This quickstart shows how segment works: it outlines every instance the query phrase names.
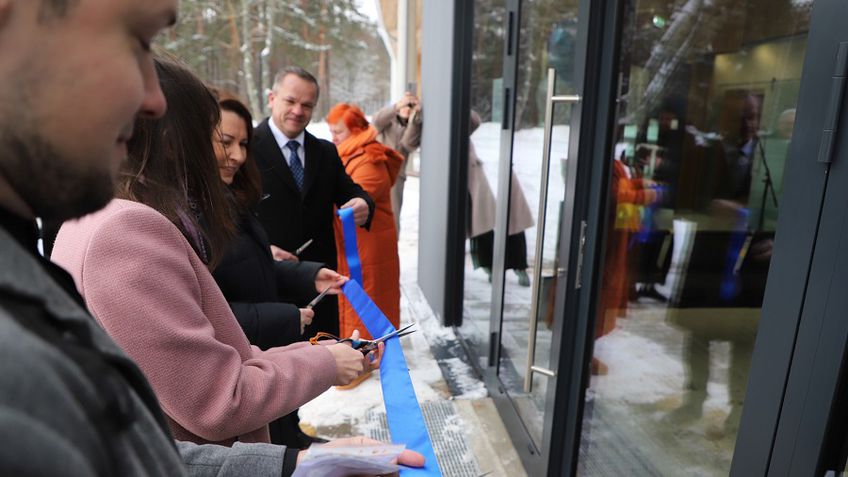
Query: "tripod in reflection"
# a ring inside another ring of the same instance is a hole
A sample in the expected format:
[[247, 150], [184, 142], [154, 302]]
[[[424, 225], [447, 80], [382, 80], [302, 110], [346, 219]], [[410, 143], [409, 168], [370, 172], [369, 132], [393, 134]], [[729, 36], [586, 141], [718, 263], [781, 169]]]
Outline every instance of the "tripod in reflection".
[[774, 208], [778, 209], [778, 202], [772, 178], [771, 170], [768, 164], [765, 151], [763, 144], [763, 137], [758, 135], [757, 143], [757, 147], [763, 168], [764, 174], [763, 180], [764, 186], [761, 196], [759, 210], [758, 225], [757, 230], [760, 231], [764, 230], [764, 223], [766, 212], [767, 197], [770, 197]]

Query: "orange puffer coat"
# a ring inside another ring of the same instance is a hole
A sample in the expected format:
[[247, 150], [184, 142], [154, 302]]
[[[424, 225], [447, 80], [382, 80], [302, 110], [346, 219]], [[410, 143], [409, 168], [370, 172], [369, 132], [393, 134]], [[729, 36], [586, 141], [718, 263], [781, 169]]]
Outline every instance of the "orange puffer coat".
[[[357, 243], [362, 266], [363, 288], [395, 327], [399, 327], [400, 313], [400, 275], [396, 228], [391, 203], [391, 189], [396, 180], [404, 158], [396, 151], [376, 142], [377, 130], [372, 127], [351, 136], [338, 145], [338, 150], [348, 176], [369, 194], [375, 203], [375, 210], [369, 230], [357, 227]], [[342, 296], [339, 301], [340, 336], [347, 337], [357, 328], [364, 339], [370, 339], [370, 335], [346, 299]], [[349, 276], [349, 270], [344, 251], [344, 244], [340, 219], [336, 218], [335, 232], [338, 255], [338, 272]]]

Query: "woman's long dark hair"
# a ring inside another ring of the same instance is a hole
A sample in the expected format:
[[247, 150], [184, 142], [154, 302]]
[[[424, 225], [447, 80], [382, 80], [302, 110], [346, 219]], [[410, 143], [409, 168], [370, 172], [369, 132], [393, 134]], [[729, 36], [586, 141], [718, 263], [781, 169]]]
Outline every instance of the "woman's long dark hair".
[[225, 91], [212, 89], [213, 93], [217, 98], [221, 110], [235, 113], [245, 124], [248, 144], [246, 161], [234, 175], [232, 183], [229, 187], [233, 194], [239, 213], [246, 213], [257, 205], [261, 198], [261, 178], [258, 167], [252, 157], [253, 134], [254, 130], [252, 116], [246, 105], [235, 96]]
[[124, 164], [116, 193], [118, 197], [143, 203], [159, 211], [178, 227], [210, 269], [218, 263], [229, 241], [235, 235], [235, 225], [226, 197], [226, 190], [220, 179], [212, 139], [220, 119], [220, 111], [215, 99], [199, 78], [175, 61], [158, 57], [154, 62], [168, 107], [166, 114], [160, 119], [140, 118], [136, 120], [133, 138], [128, 142], [128, 159]]

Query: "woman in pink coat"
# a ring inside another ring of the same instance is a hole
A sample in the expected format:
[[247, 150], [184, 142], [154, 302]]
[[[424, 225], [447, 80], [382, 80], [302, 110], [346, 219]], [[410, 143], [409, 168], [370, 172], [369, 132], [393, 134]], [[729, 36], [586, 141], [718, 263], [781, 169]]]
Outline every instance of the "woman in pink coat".
[[162, 119], [137, 119], [134, 136], [128, 144], [128, 159], [122, 168], [117, 199], [100, 212], [62, 226], [51, 258], [70, 272], [88, 306], [100, 324], [140, 366], [153, 387], [176, 438], [200, 443], [269, 442], [268, 423], [298, 408], [333, 385], [346, 384], [377, 365], [346, 344], [310, 346], [307, 342], [263, 351], [250, 345], [210, 273], [234, 228], [218, 172], [211, 139], [219, 119], [218, 104], [194, 74], [172, 63], [157, 60], [156, 67], [169, 109]]

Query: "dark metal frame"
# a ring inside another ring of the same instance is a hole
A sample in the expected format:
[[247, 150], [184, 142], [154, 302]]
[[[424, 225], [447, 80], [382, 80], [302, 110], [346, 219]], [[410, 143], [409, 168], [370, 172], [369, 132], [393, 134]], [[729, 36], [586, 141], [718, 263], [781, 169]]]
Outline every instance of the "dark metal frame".
[[[797, 123], [807, 130], [799, 137], [806, 143], [793, 148], [792, 160], [802, 164], [805, 170], [818, 171], [823, 176], [823, 205], [820, 209], [810, 270], [788, 374], [768, 469], [768, 475], [820, 475], [840, 457], [834, 457], [832, 446], [841, 447], [847, 439], [843, 425], [845, 403], [838, 401], [845, 377], [844, 361], [848, 347], [848, 322], [844, 319], [848, 308], [848, 295], [845, 291], [848, 284], [848, 229], [846, 225], [845, 205], [848, 200], [848, 150], [844, 131], [848, 108], [819, 93], [830, 90], [838, 43], [848, 41], [848, 34], [837, 18], [844, 18], [848, 10], [843, 2], [832, 0], [818, 0], [814, 8], [811, 33], [802, 92], [808, 95], [798, 112]], [[814, 161], [818, 155], [808, 151], [818, 151], [823, 132], [828, 126], [822, 112], [834, 107], [842, 125], [842, 133], [836, 136], [834, 161], [829, 165]], [[828, 442], [827, 436], [839, 438], [842, 442]]]
[[500, 337], [502, 328], [505, 278], [505, 258], [506, 236], [510, 198], [513, 140], [515, 117], [515, 95], [518, 66], [519, 36], [521, 21], [521, 0], [507, 0], [506, 7], [503, 82], [504, 105], [499, 163], [498, 190], [496, 212], [496, 229], [502, 233], [495, 233], [492, 272], [492, 294], [490, 322], [488, 365], [482, 372], [487, 387], [506, 428], [511, 430], [510, 435], [516, 450], [528, 472], [534, 475], [541, 475], [538, 470], [542, 464], [539, 451], [535, 445], [514, 403], [507, 393], [498, 376], [498, 371], [501, 355]]
[[[595, 315], [595, 295], [599, 287], [603, 262], [605, 213], [609, 183], [612, 134], [615, 117], [615, 91], [622, 2], [610, 1], [604, 2], [586, 2], [589, 15], [581, 15], [580, 21], [587, 23], [584, 41], [585, 68], [584, 105], [578, 144], [572, 144], [578, 154], [577, 178], [572, 188], [576, 193], [573, 213], [588, 224], [582, 270], [569, 270], [566, 290], [557, 290], [557, 307], [563, 300], [564, 310], [555, 312], [563, 326], [559, 347], [571, 351], [560, 353], [555, 344], [551, 353], [559, 353], [560, 378], [547, 401], [552, 413], [551, 428], [564, 430], [551, 434], [550, 449], [561, 449], [559, 453], [549, 452], [549, 476], [576, 475], [583, 415], [585, 387], [588, 382], [588, 366], [592, 356]], [[572, 230], [569, 241], [563, 243], [560, 254], [578, 254], [579, 230]], [[578, 290], [575, 286], [578, 279], [583, 285]]]
[[444, 326], [461, 326], [463, 318], [464, 275], [468, 169], [470, 92], [471, 84], [473, 43], [472, 42], [474, 3], [470, 2], [456, 2], [454, 8], [453, 46], [454, 64], [450, 93], [452, 97], [451, 124], [456, 125], [452, 129], [450, 144], [451, 150], [449, 199], [448, 203], [453, 205], [446, 211], [448, 216], [446, 245], [445, 304]]
[[[580, 293], [592, 287], [577, 288], [577, 269], [581, 224], [594, 211], [587, 196], [577, 192], [588, 190], [587, 186], [593, 175], [602, 174], [593, 164], [606, 166], [605, 161], [598, 161], [592, 149], [579, 146], [597, 142], [597, 125], [599, 120], [605, 125], [612, 113], [596, 107], [611, 98], [612, 81], [603, 81], [601, 70], [608, 70], [615, 57], [610, 33], [616, 30], [601, 28], [606, 24], [610, 26], [615, 3], [581, 0], [578, 7], [578, 45], [589, 45], [586, 49], [577, 48], [575, 60], [575, 85], [584, 100], [572, 107], [572, 118], [570, 130], [569, 159], [565, 188], [566, 194], [560, 233], [562, 239], [558, 253], [568, 259], [560, 261], [566, 268], [566, 278], [557, 282], [554, 315], [558, 317], [555, 321], [550, 361], [557, 364], [558, 374], [549, 381], [542, 450], [535, 445], [518, 412], [498, 378], [496, 368], [500, 358], [499, 336], [502, 322], [505, 234], [496, 234], [491, 327], [490, 368], [484, 371], [486, 382], [505, 425], [512, 430], [511, 438], [530, 475], [559, 475], [571, 466], [560, 460], [570, 454], [567, 449], [573, 448], [575, 458], [577, 447], [568, 445], [578, 437], [569, 425], [581, 411], [582, 399], [572, 400], [573, 383], [582, 374], [571, 353], [560, 351], [572, 349], [586, 334], [574, 318]], [[518, 64], [517, 49], [505, 48], [504, 88], [513, 88]], [[510, 104], [510, 119], [504, 121], [501, 151], [509, 158], [512, 152], [514, 109]], [[511, 163], [501, 156], [498, 197], [509, 197]], [[520, 25], [520, 0], [513, 0], [508, 3], [514, 25]], [[498, 224], [506, 224], [509, 204], [502, 200], [498, 204]], [[513, 28], [513, 40], [515, 46], [519, 41], [517, 28]], [[586, 243], [586, 256], [591, 257], [591, 244]], [[504, 96], [514, 102], [514, 93]], [[605, 48], [609, 50], [605, 56], [600, 54]]]
[[505, 278], [505, 262], [506, 234], [511, 196], [511, 181], [513, 138], [515, 119], [515, 95], [518, 69], [519, 33], [521, 22], [520, 0], [506, 0], [507, 12], [505, 31], [503, 82], [503, 115], [501, 127], [498, 186], [492, 268], [492, 294], [490, 320], [489, 347], [488, 366], [496, 368], [500, 360], [501, 351], [500, 342], [504, 296]]
[[[828, 300], [820, 294], [826, 287], [819, 283], [824, 277], [812, 260], [824, 260], [832, 265], [837, 251], [827, 243], [840, 236], [825, 226], [828, 205], [833, 199], [825, 197], [829, 180], [827, 166], [815, 161], [825, 120], [821, 112], [827, 110], [829, 98], [820, 92], [829, 90], [836, 44], [848, 38], [839, 19], [844, 17], [846, 10], [844, 3], [837, 0], [816, 0], [813, 11], [792, 143], [784, 177], [791, 178], [784, 188], [772, 262], [749, 377], [746, 399], [731, 470], [732, 476], [767, 475], [812, 475], [821, 449], [811, 449], [826, 433], [820, 422], [829, 411], [828, 405], [817, 411], [818, 417], [809, 417], [809, 403], [831, 400], [836, 383], [824, 383], [819, 372], [814, 379], [807, 379], [810, 371], [806, 366], [819, 350], [826, 349], [810, 331], [822, 329], [822, 319], [827, 320], [821, 309]], [[802, 421], [811, 426], [801, 434]], [[831, 364], [840, 358], [842, 354], [830, 357]], [[811, 424], [819, 420], [819, 428]], [[844, 316], [847, 306], [840, 310]]]

